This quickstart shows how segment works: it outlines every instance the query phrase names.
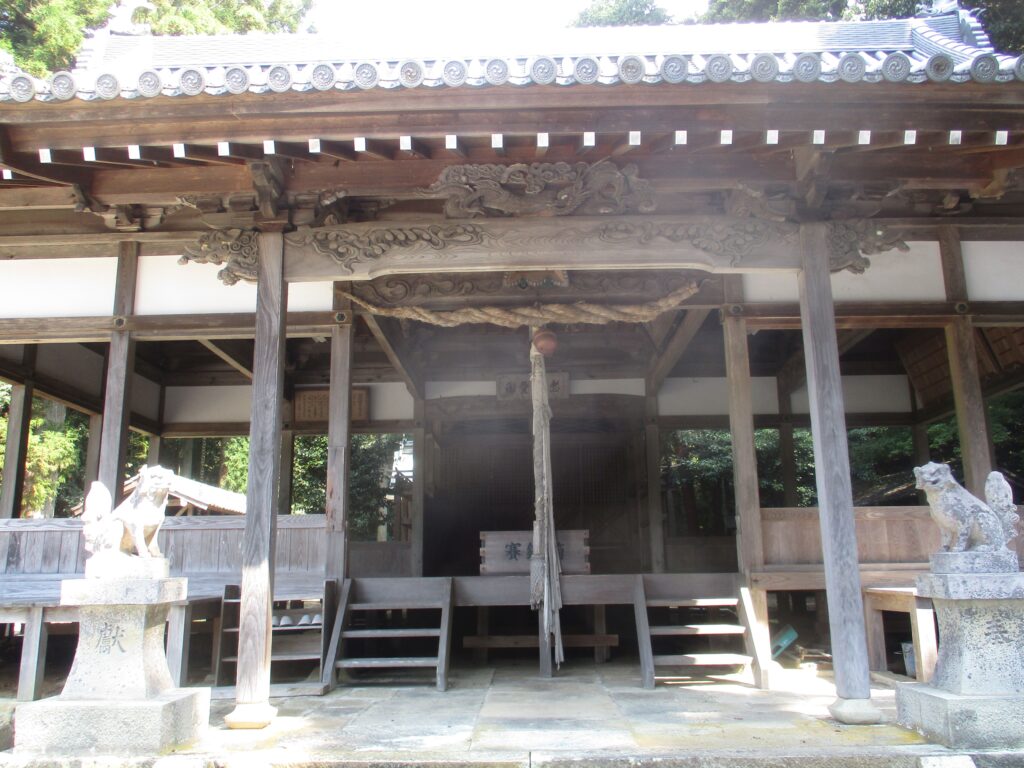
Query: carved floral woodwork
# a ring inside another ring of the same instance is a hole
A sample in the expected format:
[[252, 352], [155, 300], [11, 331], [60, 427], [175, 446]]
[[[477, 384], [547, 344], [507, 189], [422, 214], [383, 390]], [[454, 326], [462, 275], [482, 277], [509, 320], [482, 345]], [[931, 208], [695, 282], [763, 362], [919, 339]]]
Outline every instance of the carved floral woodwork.
[[828, 226], [828, 239], [830, 268], [833, 272], [846, 270], [858, 274], [863, 273], [870, 264], [868, 256], [895, 249], [904, 252], [909, 251], [909, 246], [902, 238], [868, 220], [845, 222], [830, 222]]
[[434, 225], [374, 228], [360, 233], [341, 227], [301, 230], [285, 236], [286, 242], [295, 245], [311, 247], [314, 252], [328, 257], [347, 275], [353, 272], [353, 265], [368, 261], [376, 261], [388, 255], [391, 251], [406, 249], [419, 245], [436, 251], [473, 245], [483, 245], [486, 232], [475, 224], [436, 224]]
[[218, 277], [225, 285], [232, 285], [242, 280], [249, 282], [255, 282], [257, 278], [258, 242], [258, 233], [250, 230], [230, 229], [217, 230], [201, 235], [195, 245], [185, 246], [183, 255], [179, 259], [179, 264], [186, 264], [190, 262], [225, 265], [218, 273]]
[[450, 166], [443, 171], [437, 181], [422, 193], [431, 196], [447, 196], [444, 212], [448, 218], [470, 218], [480, 216], [535, 216], [600, 215], [653, 212], [656, 208], [649, 182], [638, 178], [637, 166], [630, 164], [620, 169], [611, 162], [601, 161], [597, 163], [576, 162], [572, 164], [564, 162], [502, 165], [496, 164], [473, 164]]

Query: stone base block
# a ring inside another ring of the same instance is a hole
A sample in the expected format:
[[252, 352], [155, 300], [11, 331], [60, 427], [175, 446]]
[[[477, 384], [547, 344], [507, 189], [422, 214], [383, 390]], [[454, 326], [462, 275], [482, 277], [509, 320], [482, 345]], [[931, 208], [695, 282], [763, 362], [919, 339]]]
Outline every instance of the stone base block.
[[1016, 552], [1006, 551], [965, 551], [963, 552], [938, 552], [930, 556], [931, 572], [937, 574], [978, 573], [984, 574], [1008, 572], [1016, 574], [1019, 570], [1018, 556]]
[[897, 687], [898, 722], [903, 726], [919, 731], [927, 738], [954, 749], [1024, 748], [1024, 719], [1020, 714], [1024, 709], [1024, 695], [997, 696], [967, 695], [951, 693], [926, 684], [907, 683]]
[[19, 705], [15, 717], [15, 752], [19, 754], [72, 755], [81, 757], [95, 755], [131, 756], [161, 754], [173, 749], [191, 745], [203, 736], [209, 724], [210, 692], [209, 688], [175, 689], [146, 700], [100, 701], [67, 700], [57, 697]]

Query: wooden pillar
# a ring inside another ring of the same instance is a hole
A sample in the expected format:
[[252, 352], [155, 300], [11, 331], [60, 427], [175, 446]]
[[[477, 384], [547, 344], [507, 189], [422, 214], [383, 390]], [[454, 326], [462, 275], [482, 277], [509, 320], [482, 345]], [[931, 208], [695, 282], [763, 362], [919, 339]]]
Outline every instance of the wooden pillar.
[[814, 450], [815, 470], [836, 688], [839, 699], [830, 708], [834, 717], [845, 722], [877, 722], [881, 715], [870, 704], [869, 667], [854, 518], [846, 426], [830, 276], [827, 224], [815, 223], [800, 226], [801, 270], [799, 280], [800, 308]]
[[985, 405], [978, 368], [973, 322], [969, 317], [956, 317], [946, 328], [946, 338], [954, 400], [966, 486], [968, 490], [980, 498], [984, 498], [984, 485], [992, 466]]
[[[115, 504], [123, 497], [124, 468], [128, 441], [128, 429], [131, 404], [131, 389], [134, 372], [135, 342], [130, 332], [121, 330], [112, 332], [108, 353], [98, 478], [110, 492]], [[119, 252], [113, 312], [115, 325], [133, 313], [137, 271], [138, 243], [124, 242], [119, 245]]]
[[[746, 323], [741, 315], [734, 315], [727, 311], [723, 320], [726, 365], [729, 395], [729, 420], [732, 442], [733, 470], [737, 525], [739, 565], [744, 575], [764, 565], [757, 464], [755, 447], [751, 381]], [[738, 288], [733, 285], [726, 288], [734, 293], [727, 301], [737, 299]]]
[[794, 429], [792, 421], [792, 395], [789, 385], [781, 379], [777, 379], [777, 394], [780, 418], [779, 429], [779, 450], [784, 499], [782, 504], [786, 507], [795, 507], [799, 505], [799, 501], [797, 493], [797, 478], [795, 454]]
[[89, 423], [85, 464], [84, 486], [86, 494], [92, 482], [98, 480], [99, 474], [99, 459], [102, 436], [102, 427], [103, 419], [102, 414], [95, 414], [89, 416]]
[[648, 390], [645, 402], [645, 445], [647, 485], [646, 489], [651, 559], [651, 572], [660, 573], [665, 571], [664, 513], [662, 504], [661, 451], [661, 440], [658, 422], [658, 412], [657, 393]]
[[424, 508], [425, 494], [424, 459], [426, 435], [425, 430], [425, 407], [423, 399], [416, 399], [414, 403], [413, 454], [413, 480], [411, 514], [410, 549], [411, 576], [423, 576], [424, 546]]
[[[350, 313], [345, 312], [346, 322], [333, 327], [331, 339], [327, 475], [326, 540], [325, 578], [341, 581], [348, 576], [348, 545], [347, 532], [349, 497], [351, 398], [351, 389], [353, 346], [353, 329]], [[335, 310], [341, 311], [336, 297]]]
[[148, 438], [147, 461], [147, 466], [156, 466], [160, 464], [160, 459], [162, 439], [157, 435], [150, 435]]
[[273, 596], [277, 498], [280, 464], [287, 294], [283, 276], [283, 235], [277, 232], [259, 234], [257, 278], [257, 301], [251, 411], [249, 468], [242, 553], [242, 575], [237, 667], [236, 708], [224, 719], [229, 728], [263, 728], [273, 720], [277, 710], [270, 706], [271, 611]]
[[[915, 466], [922, 466], [930, 461], [930, 446], [928, 432], [929, 424], [921, 422], [913, 424], [912, 431], [913, 453]], [[927, 496], [924, 490], [917, 490], [918, 503], [921, 505], [927, 505]]]
[[34, 366], [36, 350], [35, 346], [26, 345], [23, 354], [23, 365], [26, 371], [25, 383], [12, 385], [2, 479], [0, 483], [0, 519], [20, 518], [25, 477], [25, 469], [30, 428], [32, 403], [34, 392], [34, 386], [31, 375]]
[[281, 440], [278, 496], [276, 513], [286, 515], [291, 513], [292, 484], [293, 478], [294, 448], [295, 431], [290, 430], [282, 430]]

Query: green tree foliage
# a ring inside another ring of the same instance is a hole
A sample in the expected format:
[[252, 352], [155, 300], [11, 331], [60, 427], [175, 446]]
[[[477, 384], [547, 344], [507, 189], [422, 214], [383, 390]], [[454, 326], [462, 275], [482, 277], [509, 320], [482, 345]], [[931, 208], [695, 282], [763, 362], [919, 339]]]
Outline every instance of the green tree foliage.
[[[70, 67], [87, 31], [103, 26], [109, 18], [110, 0], [6, 0], [0, 7], [0, 47], [13, 55], [18, 66], [37, 76], [44, 76], [49, 72]], [[153, 34], [164, 35], [207, 34], [260, 31], [270, 32], [295, 31], [313, 0], [219, 0], [215, 3], [204, 0], [152, 0], [153, 10], [142, 8], [135, 11], [134, 20], [150, 24]]]
[[581, 12], [572, 25], [578, 27], [657, 25], [671, 22], [672, 18], [669, 13], [660, 7], [652, 0], [592, 0], [591, 4]]
[[700, 18], [701, 23], [758, 22], [784, 20], [836, 20], [842, 18], [847, 6], [847, 0], [710, 0], [707, 11]]

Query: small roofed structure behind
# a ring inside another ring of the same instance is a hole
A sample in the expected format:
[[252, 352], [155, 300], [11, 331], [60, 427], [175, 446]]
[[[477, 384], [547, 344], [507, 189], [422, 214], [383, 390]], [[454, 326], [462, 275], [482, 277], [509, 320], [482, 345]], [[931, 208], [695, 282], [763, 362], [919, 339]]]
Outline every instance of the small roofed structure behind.
[[[244, 494], [205, 484], [195, 480], [174, 474], [170, 492], [168, 496], [167, 516], [218, 515], [244, 515], [246, 510], [246, 499]], [[139, 475], [137, 474], [124, 482], [124, 497], [133, 493], [139, 483]], [[83, 503], [72, 508], [71, 512], [76, 517], [82, 515]]]

